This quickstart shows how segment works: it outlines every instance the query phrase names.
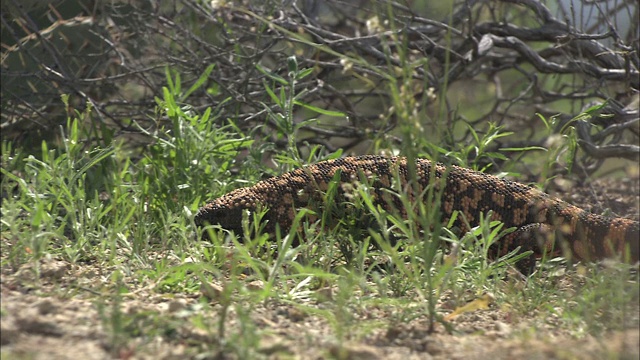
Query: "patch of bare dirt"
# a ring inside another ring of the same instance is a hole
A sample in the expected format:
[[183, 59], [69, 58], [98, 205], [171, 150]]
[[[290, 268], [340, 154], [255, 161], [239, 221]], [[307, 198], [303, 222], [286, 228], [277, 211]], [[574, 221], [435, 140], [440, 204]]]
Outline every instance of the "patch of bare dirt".
[[[378, 329], [358, 340], [337, 341], [334, 328], [322, 317], [302, 314], [296, 306], [284, 304], [272, 304], [255, 307], [250, 318], [263, 331], [256, 356], [261, 358], [340, 359], [514, 359], [536, 359], [559, 358], [571, 359], [636, 358], [640, 356], [640, 332], [636, 329], [608, 333], [601, 337], [586, 336], [578, 339], [563, 331], [556, 331], [551, 323], [546, 326], [536, 325], [537, 330], [527, 334], [532, 322], [527, 318], [513, 319], [506, 312], [496, 309], [464, 314], [454, 321], [456, 331], [451, 335], [439, 324], [433, 334], [429, 332], [427, 319], [418, 319]], [[175, 335], [155, 337], [151, 340], [134, 339], [120, 348], [113, 348], [112, 337], [94, 301], [73, 297], [47, 296], [30, 293], [2, 282], [2, 305], [3, 313], [0, 324], [2, 333], [2, 358], [43, 359], [150, 359], [195, 358], [199, 356], [209, 359], [204, 348], [189, 349], [189, 343], [213, 341], [212, 335], [187, 323], [179, 325]], [[158, 316], [178, 319], [180, 311], [197, 306], [197, 300], [188, 298], [170, 300], [160, 297], [137, 296], [121, 304], [124, 314], [135, 316], [151, 310]], [[238, 326], [238, 316], [232, 312], [227, 320], [229, 329]], [[392, 314], [381, 311], [370, 315], [388, 319]], [[216, 313], [202, 314], [211, 322], [219, 320]]]

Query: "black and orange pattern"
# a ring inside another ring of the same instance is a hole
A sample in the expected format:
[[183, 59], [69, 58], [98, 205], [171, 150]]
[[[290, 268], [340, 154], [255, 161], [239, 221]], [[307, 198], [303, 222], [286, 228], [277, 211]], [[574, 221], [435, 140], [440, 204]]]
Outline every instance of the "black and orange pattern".
[[[517, 231], [503, 238], [492, 250], [493, 256], [499, 256], [519, 247], [524, 250], [532, 250], [538, 256], [547, 251], [569, 255], [578, 260], [592, 260], [617, 256], [628, 249], [632, 261], [638, 261], [640, 238], [638, 221], [622, 218], [610, 218], [590, 213], [551, 196], [535, 188], [487, 174], [456, 166], [447, 166], [424, 159], [417, 159], [415, 165], [416, 177], [410, 177], [406, 158], [367, 155], [355, 157], [348, 157], [321, 162], [262, 181], [250, 187], [237, 189], [207, 204], [200, 209], [195, 219], [197, 225], [217, 224], [226, 229], [240, 232], [243, 209], [254, 210], [262, 207], [269, 208], [265, 216], [267, 232], [274, 232], [277, 223], [285, 234], [290, 228], [296, 210], [309, 205], [311, 199], [322, 199], [322, 194], [327, 191], [330, 182], [339, 177], [340, 184], [356, 184], [362, 181], [367, 181], [375, 202], [386, 208], [392, 207], [405, 217], [406, 211], [398, 197], [389, 196], [389, 191], [404, 191], [412, 201], [416, 201], [416, 195], [424, 200], [431, 184], [435, 193], [440, 195], [440, 210], [443, 223], [447, 223], [455, 210], [460, 212], [471, 227], [478, 225], [481, 215], [491, 210], [494, 220], [503, 221], [505, 228], [516, 227]], [[459, 216], [454, 225], [463, 232], [469, 229]], [[350, 190], [340, 185], [338, 195], [343, 197]], [[529, 273], [533, 264], [529, 260], [521, 270]], [[410, 178], [417, 178], [417, 184], [410, 184]]]

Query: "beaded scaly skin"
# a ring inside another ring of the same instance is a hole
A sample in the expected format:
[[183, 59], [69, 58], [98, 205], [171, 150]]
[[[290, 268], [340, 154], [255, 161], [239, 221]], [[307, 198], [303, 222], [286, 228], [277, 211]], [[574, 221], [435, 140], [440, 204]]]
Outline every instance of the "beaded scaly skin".
[[[472, 227], [479, 225], [480, 215], [492, 210], [493, 220], [503, 221], [505, 228], [516, 227], [516, 232], [502, 238], [492, 249], [492, 256], [501, 256], [519, 247], [523, 250], [533, 250], [535, 256], [540, 256], [544, 251], [560, 253], [560, 249], [567, 249], [575, 260], [593, 260], [618, 256], [628, 249], [631, 260], [635, 262], [639, 259], [640, 223], [624, 218], [611, 218], [593, 214], [549, 195], [533, 187], [457, 166], [447, 166], [424, 159], [416, 159], [416, 167], [418, 186], [407, 186], [409, 177], [406, 158], [365, 155], [320, 162], [259, 182], [253, 186], [237, 189], [208, 203], [200, 209], [195, 218], [196, 224], [200, 226], [210, 224], [241, 233], [242, 212], [246, 209], [253, 211], [263, 207], [269, 209], [263, 219], [267, 221], [265, 230], [273, 234], [277, 223], [283, 233], [289, 231], [297, 209], [308, 205], [310, 199], [326, 191], [338, 171], [340, 183], [356, 184], [364, 176], [371, 181], [374, 202], [386, 208], [393, 207], [402, 215], [407, 216], [398, 197], [389, 197], [387, 189], [398, 188], [392, 185], [396, 177], [400, 179], [402, 188], [408, 192], [409, 198], [415, 201], [415, 194], [425, 194], [425, 190], [432, 182], [435, 190], [442, 192], [440, 209], [443, 223], [447, 223], [455, 210], [459, 211]], [[563, 242], [561, 247], [550, 240], [538, 241], [537, 233], [544, 233], [548, 229], [554, 230]], [[519, 263], [518, 268], [524, 273], [530, 273], [535, 263], [534, 257]], [[464, 233], [468, 229], [459, 215], [454, 225]]]

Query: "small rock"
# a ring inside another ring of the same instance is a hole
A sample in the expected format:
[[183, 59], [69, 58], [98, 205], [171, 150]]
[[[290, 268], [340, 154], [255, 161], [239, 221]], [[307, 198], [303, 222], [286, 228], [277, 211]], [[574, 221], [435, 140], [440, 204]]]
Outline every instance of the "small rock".
[[317, 296], [317, 300], [321, 302], [329, 301], [333, 300], [333, 292], [332, 288], [328, 287], [324, 287], [317, 290], [316, 291]]
[[254, 280], [247, 284], [247, 287], [248, 289], [253, 291], [262, 290], [264, 289], [264, 282], [260, 280]]
[[186, 308], [187, 304], [186, 300], [184, 299], [176, 299], [171, 301], [170, 301], [168, 305], [168, 311], [172, 313], [173, 313], [177, 312]]
[[299, 309], [294, 307], [288, 309], [287, 314], [288, 319], [294, 322], [299, 322], [303, 320], [307, 317], [307, 314]]
[[221, 286], [212, 283], [202, 282], [200, 287], [200, 291], [204, 297], [205, 297], [210, 300], [220, 300], [224, 290]]
[[44, 299], [40, 301], [35, 305], [39, 313], [39, 314], [44, 315], [50, 314], [56, 311], [56, 305], [49, 299]]
[[66, 262], [53, 260], [45, 262], [41, 265], [41, 276], [46, 278], [53, 279], [61, 279], [66, 273], [70, 265]]
[[512, 331], [511, 326], [503, 322], [499, 321], [495, 323], [495, 329], [498, 335], [502, 337], [508, 336]]

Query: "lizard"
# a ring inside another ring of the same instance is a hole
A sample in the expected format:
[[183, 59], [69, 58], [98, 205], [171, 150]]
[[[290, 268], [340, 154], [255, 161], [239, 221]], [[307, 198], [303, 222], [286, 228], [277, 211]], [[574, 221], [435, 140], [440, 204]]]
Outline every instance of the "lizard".
[[[627, 251], [632, 262], [639, 261], [640, 222], [620, 217], [608, 217], [591, 213], [548, 194], [534, 187], [481, 172], [453, 165], [449, 166], [425, 159], [415, 159], [415, 178], [418, 186], [410, 186], [410, 168], [405, 157], [389, 157], [374, 155], [364, 155], [323, 161], [263, 180], [250, 187], [239, 188], [205, 204], [199, 210], [194, 219], [196, 226], [216, 225], [239, 234], [242, 230], [242, 214], [244, 210], [255, 211], [260, 208], [268, 209], [262, 220], [266, 222], [265, 231], [274, 234], [277, 225], [283, 233], [289, 232], [297, 209], [307, 206], [313, 197], [327, 191], [330, 182], [335, 179], [344, 184], [355, 184], [364, 176], [371, 182], [373, 201], [384, 208], [394, 207], [401, 215], [406, 216], [406, 211], [398, 197], [389, 198], [389, 190], [394, 191], [394, 179], [399, 179], [402, 191], [407, 191], [412, 202], [421, 197], [424, 201], [427, 187], [432, 185], [434, 190], [441, 193], [440, 206], [441, 220], [445, 225], [456, 211], [463, 216], [456, 217], [454, 225], [462, 233], [479, 224], [481, 214], [492, 212], [492, 220], [502, 221], [506, 228], [516, 228], [514, 232], [498, 240], [490, 249], [493, 257], [504, 255], [515, 249], [532, 250], [533, 254], [515, 265], [525, 276], [533, 272], [536, 258], [545, 253], [562, 254], [561, 249], [568, 250], [572, 259], [589, 261], [618, 256]], [[557, 236], [549, 236], [549, 230], [554, 231]]]

